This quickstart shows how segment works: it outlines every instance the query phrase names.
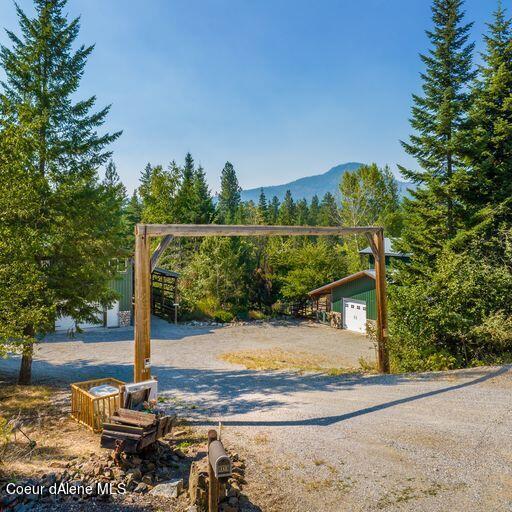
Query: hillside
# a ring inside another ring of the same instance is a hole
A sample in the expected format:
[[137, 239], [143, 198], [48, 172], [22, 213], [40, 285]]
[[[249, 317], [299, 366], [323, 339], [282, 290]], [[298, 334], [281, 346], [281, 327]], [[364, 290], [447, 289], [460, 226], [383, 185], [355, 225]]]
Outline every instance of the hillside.
[[[306, 198], [309, 202], [315, 194], [321, 199], [326, 192], [330, 192], [339, 198], [339, 191], [338, 187], [342, 174], [347, 171], [351, 171], [355, 170], [363, 164], [354, 162], [343, 163], [332, 168], [325, 173], [301, 178], [285, 184], [273, 186], [265, 186], [242, 191], [242, 200], [247, 201], [251, 200], [257, 203], [262, 187], [266, 196], [269, 200], [276, 195], [282, 201], [287, 190], [290, 190], [294, 199]], [[409, 183], [398, 181], [400, 195], [402, 196], [407, 194], [406, 188], [411, 186]]]

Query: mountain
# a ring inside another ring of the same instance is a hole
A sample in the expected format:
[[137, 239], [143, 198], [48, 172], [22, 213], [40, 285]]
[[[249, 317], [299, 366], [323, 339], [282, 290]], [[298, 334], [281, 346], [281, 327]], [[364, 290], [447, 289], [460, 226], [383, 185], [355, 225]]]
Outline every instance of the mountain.
[[[287, 190], [290, 190], [294, 199], [296, 200], [304, 198], [309, 202], [315, 194], [321, 199], [327, 192], [331, 192], [339, 199], [339, 185], [341, 177], [344, 172], [356, 170], [363, 164], [355, 162], [348, 162], [334, 167], [322, 174], [310, 176], [298, 179], [282, 185], [260, 187], [251, 189], [243, 190], [241, 196], [243, 201], [253, 200], [257, 204], [262, 187], [268, 201], [275, 195], [282, 201]], [[405, 182], [398, 181], [399, 192], [401, 196], [407, 195], [407, 188], [413, 186]]]

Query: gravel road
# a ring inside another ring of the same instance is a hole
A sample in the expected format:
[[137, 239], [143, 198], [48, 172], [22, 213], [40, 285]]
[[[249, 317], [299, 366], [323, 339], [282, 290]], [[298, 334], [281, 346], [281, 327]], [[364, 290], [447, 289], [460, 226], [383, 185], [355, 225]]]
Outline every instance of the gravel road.
[[[250, 348], [276, 348], [327, 355], [335, 366], [354, 366], [361, 356], [370, 359], [374, 353], [372, 345], [360, 336], [318, 325], [303, 323], [262, 324], [228, 327], [175, 327], [158, 320], [153, 323], [152, 362], [162, 393], [170, 399], [169, 403], [203, 429], [207, 424], [223, 420], [223, 438], [243, 454], [248, 462], [246, 491], [253, 501], [264, 511], [302, 512], [375, 511], [512, 511], [512, 367], [481, 368], [447, 373], [382, 376], [347, 375], [333, 378], [320, 374], [250, 371], [217, 359], [219, 353]], [[69, 341], [64, 334], [54, 335], [38, 348], [34, 369], [35, 379], [67, 382], [102, 376], [111, 376], [130, 381], [133, 349], [131, 329], [102, 330], [98, 328]], [[0, 361], [0, 375], [14, 372], [19, 361]]]

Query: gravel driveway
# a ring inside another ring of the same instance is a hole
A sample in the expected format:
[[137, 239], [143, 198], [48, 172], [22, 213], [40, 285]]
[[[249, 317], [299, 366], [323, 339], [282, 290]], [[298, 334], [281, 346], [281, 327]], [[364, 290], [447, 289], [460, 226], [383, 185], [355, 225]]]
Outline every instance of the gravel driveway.
[[[437, 374], [378, 376], [347, 375], [338, 377], [315, 374], [252, 371], [219, 360], [216, 356], [223, 352], [252, 348], [277, 348], [328, 355], [335, 365], [354, 366], [361, 356], [369, 359], [374, 356], [373, 346], [362, 337], [320, 325], [303, 323], [263, 324], [228, 327], [177, 327], [156, 319], [153, 323], [152, 350], [153, 373], [158, 376], [161, 391], [170, 398], [172, 405], [201, 427], [222, 419], [224, 439], [244, 454], [248, 462], [246, 490], [252, 500], [265, 511], [308, 512], [396, 510], [425, 511], [512, 511], [512, 372], [510, 367], [484, 368]], [[131, 329], [99, 330], [77, 336], [71, 341], [61, 334], [53, 336], [39, 347], [34, 366], [34, 378], [66, 382], [111, 375], [129, 381], [132, 375], [133, 333]], [[20, 362], [10, 360], [0, 362], [0, 373], [11, 373]]]

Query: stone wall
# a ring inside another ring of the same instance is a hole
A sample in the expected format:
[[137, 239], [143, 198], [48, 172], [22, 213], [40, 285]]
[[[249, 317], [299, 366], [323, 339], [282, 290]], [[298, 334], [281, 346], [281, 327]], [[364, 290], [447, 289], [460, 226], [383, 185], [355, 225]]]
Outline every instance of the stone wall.
[[118, 315], [119, 321], [119, 327], [126, 327], [130, 326], [131, 316], [131, 311], [119, 311]]

